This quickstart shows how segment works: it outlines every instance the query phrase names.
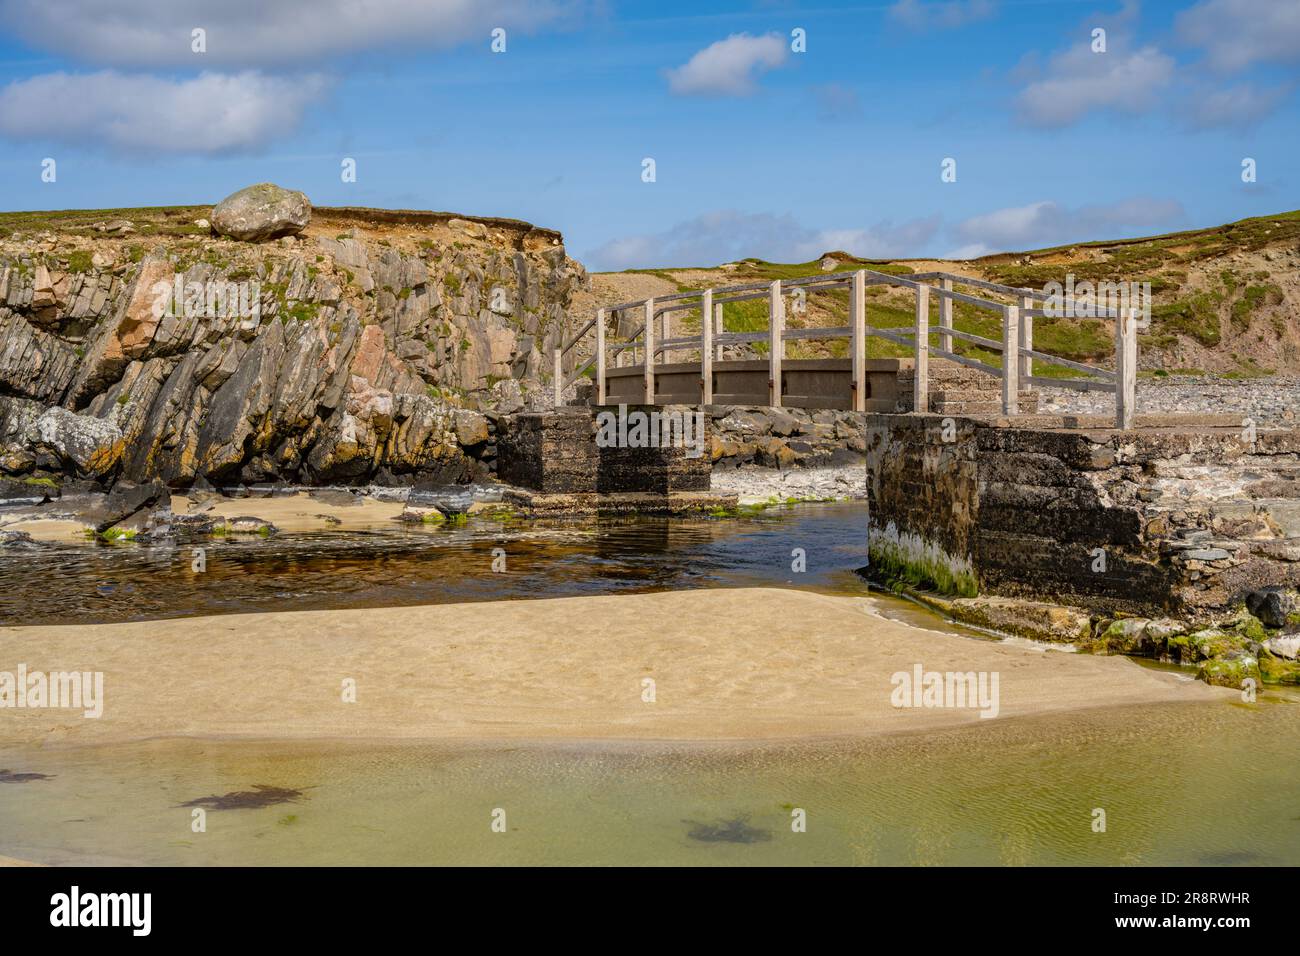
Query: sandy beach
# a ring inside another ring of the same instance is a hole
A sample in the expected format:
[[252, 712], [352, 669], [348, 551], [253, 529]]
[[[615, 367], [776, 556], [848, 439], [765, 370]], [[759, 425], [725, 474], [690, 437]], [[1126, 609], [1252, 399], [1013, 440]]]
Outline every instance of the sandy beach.
[[[1000, 684], [998, 718], [1114, 705], [1207, 699], [1230, 693], [1116, 657], [1093, 657], [951, 635], [891, 621], [871, 612], [869, 599], [754, 588], [372, 609], [250, 614], [90, 626], [0, 628], [0, 671], [103, 671], [104, 714], [96, 720], [69, 709], [0, 709], [0, 746], [97, 744], [155, 737], [437, 739], [545, 738], [770, 739], [910, 732], [986, 720], [973, 708], [896, 708], [891, 702], [891, 674], [911, 670], [996, 672]], [[355, 702], [344, 702], [348, 681], [355, 684]], [[653, 682], [653, 702], [644, 699], [647, 678]]]

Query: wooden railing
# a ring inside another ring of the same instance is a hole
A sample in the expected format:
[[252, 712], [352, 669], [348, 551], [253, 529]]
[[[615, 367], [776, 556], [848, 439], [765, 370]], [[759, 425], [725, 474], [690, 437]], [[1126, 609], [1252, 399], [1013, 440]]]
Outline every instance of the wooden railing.
[[[596, 404], [606, 404], [606, 362], [629, 357], [635, 366], [639, 351], [644, 368], [645, 404], [654, 404], [656, 358], [676, 350], [700, 351], [701, 404], [712, 404], [712, 371], [725, 345], [768, 343], [770, 405], [780, 407], [784, 343], [792, 340], [848, 338], [850, 342], [852, 409], [865, 410], [866, 337], [877, 336], [911, 349], [915, 355], [913, 409], [925, 412], [929, 407], [929, 357], [933, 355], [1000, 378], [1003, 414], [1018, 414], [1018, 395], [1035, 385], [1114, 393], [1117, 428], [1131, 429], [1136, 408], [1137, 331], [1135, 310], [1088, 307], [1090, 315], [1115, 319], [1115, 370], [1109, 370], [1045, 353], [1034, 348], [1033, 320], [1050, 314], [1041, 304], [1053, 298], [1047, 293], [941, 272], [895, 276], [866, 269], [668, 294], [602, 308], [568, 342], [554, 350], [554, 388], [556, 405], [561, 404], [563, 391], [595, 365]], [[815, 293], [843, 287], [849, 290], [849, 326], [786, 329], [785, 295], [792, 290]], [[866, 323], [867, 285], [893, 285], [914, 291], [915, 320], [912, 328], [876, 328]], [[767, 331], [727, 333], [722, 326], [723, 307], [728, 303], [767, 299], [768, 325]], [[1001, 315], [1001, 341], [953, 328], [953, 303], [963, 303]], [[605, 322], [613, 315], [641, 311], [641, 323], [624, 342], [608, 342]], [[563, 371], [564, 356], [594, 328], [593, 356], [566, 377]], [[673, 314], [699, 310], [700, 333], [676, 338], [670, 334]], [[1002, 353], [1001, 368], [954, 351], [953, 339]], [[1034, 374], [1035, 360], [1080, 372], [1085, 378], [1056, 378]], [[1009, 303], [955, 290], [958, 285], [1011, 298]], [[930, 328], [930, 296], [938, 298], [938, 324]], [[1066, 301], [1064, 307], [1078, 309], [1076, 303]]]

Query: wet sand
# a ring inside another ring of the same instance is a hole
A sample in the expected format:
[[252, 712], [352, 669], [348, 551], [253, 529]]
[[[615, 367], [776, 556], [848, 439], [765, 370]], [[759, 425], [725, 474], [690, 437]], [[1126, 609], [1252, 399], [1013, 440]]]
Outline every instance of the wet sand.
[[[171, 496], [171, 509], [176, 514], [196, 513], [227, 518], [250, 516], [269, 521], [280, 531], [291, 532], [330, 530], [358, 530], [393, 527], [404, 508], [404, 503], [381, 501], [368, 497], [359, 498], [357, 504], [339, 505], [313, 498], [306, 491], [293, 495], [262, 498], [224, 498], [197, 505], [192, 512], [190, 500], [182, 495]], [[86, 542], [89, 526], [85, 521], [49, 516], [62, 511], [59, 501], [0, 517], [0, 529], [19, 531], [29, 534], [34, 541], [56, 543]]]
[[[377, 527], [392, 527], [406, 506], [401, 502], [386, 502], [367, 497], [359, 498], [356, 504], [342, 505], [332, 504], [312, 497], [309, 493], [301, 492], [294, 495], [264, 498], [222, 499], [200, 505], [192, 512], [227, 518], [252, 516], [269, 521], [284, 532], [317, 531], [329, 528], [336, 530], [358, 530]], [[190, 513], [190, 502], [185, 496], [172, 496], [171, 506], [174, 514]]]
[[[891, 705], [891, 675], [921, 664], [928, 671], [997, 671], [1000, 683], [999, 718], [1114, 705], [1212, 699], [1231, 693], [1118, 658], [1089, 657], [1017, 643], [995, 643], [923, 629], [870, 614], [871, 600], [778, 589], [746, 588], [373, 609], [264, 613], [103, 625], [0, 628], [0, 670], [104, 671], [104, 716], [87, 720], [78, 710], [0, 709], [0, 745], [79, 745], [171, 736], [242, 738], [486, 739], [505, 738], [783, 739], [918, 731], [969, 723], [993, 724], [974, 709], [899, 709]], [[355, 681], [356, 703], [343, 701], [347, 681]], [[654, 681], [654, 702], [643, 700], [646, 678]]]

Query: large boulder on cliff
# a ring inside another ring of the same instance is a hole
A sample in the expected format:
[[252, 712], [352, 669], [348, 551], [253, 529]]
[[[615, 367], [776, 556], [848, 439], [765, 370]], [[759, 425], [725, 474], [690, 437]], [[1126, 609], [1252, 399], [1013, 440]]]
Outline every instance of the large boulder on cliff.
[[225, 198], [213, 208], [210, 220], [213, 229], [218, 233], [238, 240], [258, 242], [299, 233], [307, 226], [311, 217], [311, 204], [304, 193], [285, 189], [270, 183], [260, 183], [240, 190]]

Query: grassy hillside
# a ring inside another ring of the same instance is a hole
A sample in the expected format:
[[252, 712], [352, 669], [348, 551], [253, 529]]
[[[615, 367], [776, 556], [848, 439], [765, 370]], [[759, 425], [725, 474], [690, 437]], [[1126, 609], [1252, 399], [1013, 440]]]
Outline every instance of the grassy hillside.
[[[1237, 377], [1300, 372], [1300, 210], [1205, 229], [1134, 239], [1089, 242], [1024, 252], [1002, 253], [968, 261], [862, 260], [841, 252], [830, 253], [839, 271], [866, 268], [897, 274], [941, 270], [1013, 285], [1039, 288], [1072, 275], [1076, 282], [1150, 282], [1153, 303], [1151, 325], [1140, 339], [1140, 364], [1148, 374], [1209, 373]], [[713, 268], [640, 270], [595, 276], [596, 286], [620, 287], [620, 276], [654, 276], [681, 290], [809, 275], [821, 271], [820, 261], [786, 264], [750, 259]], [[1034, 329], [1037, 348], [1063, 357], [1104, 363], [1111, 359], [1112, 329], [1108, 321], [1090, 319], [1038, 320]], [[909, 326], [912, 321], [912, 298], [906, 291], [874, 286], [868, 289], [868, 322], [877, 327]], [[847, 320], [847, 293], [840, 291], [809, 296], [808, 315], [789, 319], [792, 327], [844, 325]], [[766, 303], [759, 301], [726, 305], [725, 324], [730, 332], [766, 328]], [[1001, 335], [994, 315], [960, 304], [954, 310], [954, 326], [993, 339]], [[832, 355], [843, 353], [845, 343], [791, 343], [792, 357]], [[905, 349], [874, 337], [869, 344], [872, 355], [902, 355]], [[959, 350], [996, 363], [996, 357], [964, 345]], [[682, 321], [684, 328], [698, 329], [698, 315]]]

